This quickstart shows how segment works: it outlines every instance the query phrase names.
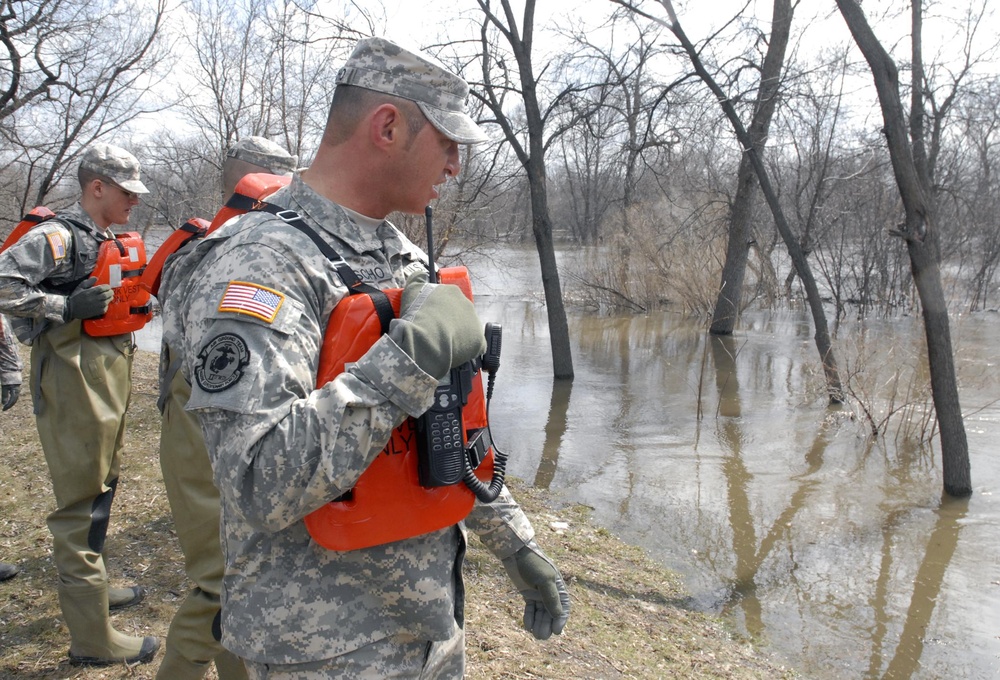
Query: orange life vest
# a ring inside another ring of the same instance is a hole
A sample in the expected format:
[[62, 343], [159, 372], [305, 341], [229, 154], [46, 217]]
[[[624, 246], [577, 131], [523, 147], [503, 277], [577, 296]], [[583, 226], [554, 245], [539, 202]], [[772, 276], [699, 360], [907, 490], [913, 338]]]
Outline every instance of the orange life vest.
[[100, 243], [98, 258], [92, 276], [98, 278], [95, 285], [108, 284], [113, 288], [114, 296], [105, 314], [100, 317], [83, 320], [83, 329], [90, 336], [101, 337], [129, 333], [140, 329], [153, 317], [149, 290], [143, 286], [141, 278], [146, 265], [145, 247], [141, 237], [137, 232], [127, 232]]
[[232, 195], [214, 217], [208, 230], [210, 234], [231, 218], [249, 211], [260, 201], [289, 184], [291, 180], [291, 176], [282, 176], [265, 173], [251, 173], [243, 177], [237, 184]]
[[[149, 291], [141, 284], [141, 278], [147, 263], [144, 243], [138, 232], [126, 232], [116, 237], [101, 242], [94, 270], [89, 276], [98, 278], [95, 285], [108, 284], [114, 289], [114, 296], [105, 314], [100, 317], [83, 320], [83, 330], [95, 338], [129, 333], [140, 329], [153, 317]], [[0, 247], [1, 252], [11, 246], [33, 227], [55, 216], [54, 212], [43, 206], [38, 206], [25, 215]], [[69, 226], [76, 233], [84, 229], [83, 225]]]
[[[415, 419], [409, 418], [392, 431], [390, 440], [348, 493], [308, 515], [304, 520], [311, 537], [324, 548], [341, 551], [360, 549], [388, 543], [427, 533], [453, 525], [465, 518], [474, 506], [476, 495], [464, 482], [438, 487], [423, 487], [419, 478], [419, 460]], [[381, 336], [383, 328], [372, 297], [366, 294], [351, 294], [337, 304], [330, 317], [320, 355], [316, 385], [322, 386], [344, 371], [345, 364], [358, 360]], [[209, 234], [231, 218], [251, 210], [270, 208], [262, 200], [289, 183], [291, 178], [260, 173], [247, 175], [239, 182], [233, 195], [210, 223]], [[478, 371], [473, 377], [468, 400], [463, 409], [463, 443], [468, 444], [469, 433], [482, 432], [487, 426], [487, 411], [481, 375]], [[464, 266], [439, 271], [440, 282], [458, 285], [467, 297], [472, 300], [471, 280]], [[482, 461], [474, 470], [476, 478], [485, 483], [496, 482], [493, 451], [483, 443]], [[398, 317], [402, 289], [384, 290], [394, 313]], [[488, 436], [479, 441], [488, 442]]]
[[45, 220], [54, 216], [54, 212], [43, 206], [38, 206], [29, 211], [14, 228], [0, 247], [0, 253], [8, 248], [19, 239], [22, 235], [35, 226]]
[[244, 176], [237, 184], [233, 194], [210, 222], [198, 217], [191, 218], [183, 225], [177, 229], [164, 241], [150, 260], [142, 277], [142, 285], [154, 296], [158, 294], [163, 267], [168, 257], [179, 250], [190, 241], [202, 238], [216, 229], [231, 218], [244, 213], [251, 209], [256, 203], [289, 183], [292, 178], [264, 173], [253, 173]]
[[[418, 476], [418, 458], [415, 420], [409, 418], [394, 430], [388, 443], [362, 475], [346, 497], [332, 501], [305, 517], [305, 524], [312, 538], [320, 545], [331, 550], [344, 551], [376, 546], [435, 531], [455, 524], [465, 518], [473, 508], [476, 495], [463, 483], [428, 488], [421, 485]], [[369, 295], [359, 294], [346, 297], [335, 307], [328, 324], [320, 356], [317, 385], [322, 386], [343, 372], [346, 363], [358, 360], [381, 336], [381, 325]], [[469, 434], [487, 426], [486, 405], [480, 371], [474, 377], [468, 402], [463, 409], [463, 439], [467, 444]], [[440, 282], [458, 285], [471, 301], [473, 295], [467, 270], [463, 266], [439, 270]], [[493, 454], [491, 448], [474, 473], [481, 481], [488, 482], [493, 474]], [[398, 316], [402, 289], [384, 290]]]
[[209, 222], [202, 218], [193, 217], [174, 231], [162, 243], [148, 263], [140, 279], [142, 287], [154, 296], [158, 295], [162, 275], [162, 270], [167, 258], [192, 240], [203, 238], [208, 232]]

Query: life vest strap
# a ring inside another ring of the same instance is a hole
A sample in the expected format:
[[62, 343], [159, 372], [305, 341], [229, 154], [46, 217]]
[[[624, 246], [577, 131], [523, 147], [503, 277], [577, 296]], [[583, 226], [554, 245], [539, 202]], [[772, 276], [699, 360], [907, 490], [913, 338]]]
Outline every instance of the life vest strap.
[[[317, 232], [306, 224], [296, 211], [282, 208], [263, 201], [256, 201], [251, 209], [272, 214], [308, 236], [325, 256], [331, 261], [338, 275], [351, 294], [365, 294], [371, 298], [380, 323], [382, 335], [388, 332], [390, 323], [396, 316], [390, 301], [383, 291], [363, 281], [329, 243], [322, 238]], [[233, 198], [239, 195], [234, 194]]]
[[242, 212], [248, 212], [255, 209], [258, 204], [259, 199], [237, 192], [232, 194], [226, 202], [224, 206]]

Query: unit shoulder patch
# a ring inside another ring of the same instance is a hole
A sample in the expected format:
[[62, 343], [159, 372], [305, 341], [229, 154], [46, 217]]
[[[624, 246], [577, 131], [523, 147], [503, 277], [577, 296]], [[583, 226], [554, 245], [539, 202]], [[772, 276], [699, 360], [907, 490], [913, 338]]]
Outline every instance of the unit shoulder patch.
[[244, 375], [244, 371], [250, 360], [250, 351], [244, 339], [235, 333], [223, 333], [210, 340], [198, 354], [198, 363], [195, 369], [195, 378], [199, 387], [206, 392], [214, 393], [223, 391], [235, 385]]

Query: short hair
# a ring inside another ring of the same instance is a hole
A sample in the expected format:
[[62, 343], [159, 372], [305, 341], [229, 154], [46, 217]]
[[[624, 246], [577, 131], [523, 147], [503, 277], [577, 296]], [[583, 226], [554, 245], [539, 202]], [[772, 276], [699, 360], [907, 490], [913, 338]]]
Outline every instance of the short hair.
[[335, 88], [333, 101], [329, 111], [323, 141], [334, 146], [343, 142], [352, 135], [367, 113], [385, 103], [392, 103], [404, 112], [408, 130], [413, 137], [429, 122], [416, 103], [407, 99], [360, 87], [341, 84]]
[[104, 176], [81, 166], [78, 169], [77, 175], [79, 184], [81, 190], [85, 189], [93, 180], [98, 179], [102, 180], [104, 182], [108, 182], [108, 179]]

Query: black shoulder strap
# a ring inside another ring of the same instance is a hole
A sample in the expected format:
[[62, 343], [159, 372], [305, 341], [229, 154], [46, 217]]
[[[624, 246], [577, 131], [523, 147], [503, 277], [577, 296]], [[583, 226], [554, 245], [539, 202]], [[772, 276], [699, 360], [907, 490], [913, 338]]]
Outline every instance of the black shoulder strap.
[[49, 218], [48, 219], [62, 222], [68, 226], [76, 227], [77, 229], [93, 235], [99, 239], [101, 239], [103, 235], [99, 234], [93, 227], [82, 222], [63, 215], [56, 215]]
[[396, 316], [387, 295], [381, 290], [361, 280], [356, 273], [328, 242], [323, 239], [315, 230], [308, 226], [295, 210], [283, 209], [267, 202], [255, 201], [251, 209], [272, 214], [308, 236], [318, 248], [333, 264], [338, 275], [351, 294], [365, 294], [370, 297], [379, 319], [382, 333], [388, 333], [390, 323]]
[[256, 207], [259, 203], [258, 199], [256, 199], [244, 194], [234, 192], [225, 203], [225, 207], [232, 208], [239, 211], [246, 212], [257, 209]]

